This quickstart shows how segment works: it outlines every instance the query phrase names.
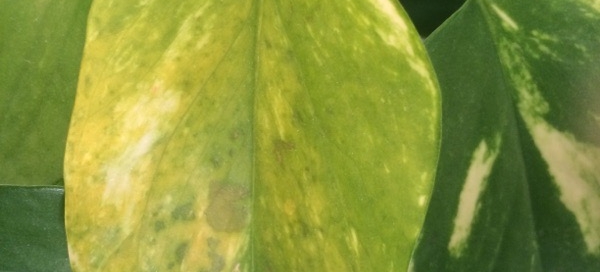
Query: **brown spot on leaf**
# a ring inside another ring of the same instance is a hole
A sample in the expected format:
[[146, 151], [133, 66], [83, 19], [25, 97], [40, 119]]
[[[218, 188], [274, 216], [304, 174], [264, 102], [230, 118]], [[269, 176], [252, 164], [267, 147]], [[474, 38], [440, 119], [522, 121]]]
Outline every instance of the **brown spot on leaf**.
[[280, 141], [279, 139], [274, 141], [274, 153], [277, 161], [281, 164], [284, 162], [284, 158], [286, 154], [287, 153], [295, 149], [295, 147], [294, 143], [281, 140]]
[[240, 231], [246, 227], [248, 223], [249, 217], [248, 201], [250, 192], [248, 188], [242, 185], [222, 182], [212, 181], [209, 187], [209, 204], [205, 212], [207, 221], [210, 226], [217, 231], [230, 232]]
[[160, 232], [161, 230], [165, 229], [166, 225], [165, 222], [161, 221], [156, 221], [154, 224], [154, 229], [156, 232]]

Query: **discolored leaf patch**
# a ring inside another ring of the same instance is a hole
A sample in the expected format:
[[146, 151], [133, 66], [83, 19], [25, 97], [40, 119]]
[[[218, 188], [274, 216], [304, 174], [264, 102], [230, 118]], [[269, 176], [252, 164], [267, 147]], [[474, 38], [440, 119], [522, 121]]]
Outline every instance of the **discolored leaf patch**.
[[250, 206], [250, 193], [249, 189], [239, 185], [231, 184], [224, 184], [221, 182], [212, 182], [209, 187], [209, 203], [205, 212], [207, 222], [211, 227], [217, 231], [234, 232], [243, 230], [247, 225], [249, 220]]
[[66, 161], [66, 226], [74, 271], [117, 270], [180, 271], [385, 271], [405, 268], [422, 223], [432, 185], [438, 152], [440, 109], [437, 83], [418, 35], [397, 3], [390, 0], [342, 2], [286, 2], [266, 0], [262, 1], [184, 1], [175, 5], [154, 1], [93, 2], [75, 109], [69, 134]]

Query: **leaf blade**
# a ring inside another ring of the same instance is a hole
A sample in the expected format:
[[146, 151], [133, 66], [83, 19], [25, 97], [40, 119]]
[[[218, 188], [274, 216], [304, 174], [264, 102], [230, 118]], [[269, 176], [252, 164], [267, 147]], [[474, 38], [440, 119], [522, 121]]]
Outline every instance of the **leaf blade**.
[[2, 230], [0, 237], [0, 269], [7, 271], [70, 271], [64, 223], [64, 191], [61, 187], [53, 186], [36, 186], [32, 187], [20, 186], [10, 186], [2, 185], [0, 189], [0, 226]]
[[[511, 224], [518, 224], [516, 228], [504, 227], [507, 232], [488, 235], [498, 238], [518, 236], [514, 232], [530, 229], [527, 239], [512, 240], [513, 246], [498, 241], [486, 246], [504, 250], [508, 247], [526, 249], [521, 255], [515, 254], [509, 259], [504, 258], [506, 252], [498, 251], [485, 258], [465, 257], [463, 265], [451, 266], [454, 270], [465, 269], [470, 262], [497, 269], [506, 265], [515, 265], [518, 259], [523, 270], [541, 270], [566, 269], [595, 270], [598, 266], [598, 258], [590, 251], [586, 252], [579, 225], [562, 202], [556, 181], [561, 179], [557, 171], [548, 168], [548, 161], [560, 170], [587, 168], [587, 181], [576, 185], [577, 175], [566, 178], [563, 174], [563, 190], [574, 192], [584, 187], [588, 197], [584, 201], [593, 207], [600, 197], [595, 189], [589, 189], [598, 171], [586, 166], [599, 164], [593, 154], [598, 147], [597, 137], [598, 125], [590, 118], [597, 109], [594, 87], [589, 87], [598, 80], [589, 74], [597, 74], [598, 52], [593, 45], [598, 42], [597, 29], [597, 9], [589, 1], [574, 1], [570, 2], [550, 1], [534, 8], [529, 7], [530, 3], [511, 1], [470, 1], [426, 43], [438, 72], [448, 108], [455, 108], [443, 114], [447, 125], [456, 130], [474, 130], [496, 126], [496, 123], [488, 120], [479, 124], [468, 121], [457, 106], [461, 97], [470, 103], [475, 100], [493, 109], [513, 104], [515, 122], [509, 122], [510, 137], [521, 147], [510, 156], [524, 158], [509, 163], [513, 170], [525, 173], [518, 183], [527, 181], [527, 185], [515, 184], [508, 171], [498, 174], [499, 181], [514, 184], [512, 188], [499, 188], [495, 194], [500, 195], [516, 188], [523, 188], [529, 195], [511, 208], [518, 214], [531, 209], [530, 215], [522, 215], [523, 220], [508, 219]], [[461, 262], [448, 256], [443, 241], [434, 246], [420, 245], [424, 260], [440, 255], [448, 258], [450, 264]], [[511, 212], [498, 204], [498, 214], [487, 218], [489, 229], [501, 225]], [[572, 144], [565, 140], [575, 138], [588, 144], [587, 150], [580, 149], [576, 152], [550, 155], [549, 150], [571, 150]], [[452, 225], [452, 218], [436, 219], [434, 214], [439, 214], [445, 207], [434, 213], [436, 200], [435, 192], [432, 202], [431, 223]], [[493, 101], [488, 97], [477, 98], [480, 92], [508, 93], [513, 98]], [[427, 241], [432, 241], [436, 235], [447, 237], [450, 228], [430, 227], [438, 232], [425, 235]], [[482, 247], [488, 240], [468, 242], [467, 247]], [[593, 223], [582, 229], [594, 233], [600, 227]], [[449, 183], [438, 190], [447, 192], [458, 189]], [[471, 105], [474, 114], [489, 112], [487, 108], [479, 110]], [[453, 165], [447, 157], [441, 157], [441, 168], [444, 164]], [[466, 132], [448, 130], [447, 135], [462, 135]], [[466, 36], [456, 31], [477, 29]], [[457, 154], [469, 154], [458, 147], [453, 152]], [[545, 149], [547, 154], [543, 157], [539, 151]], [[495, 208], [482, 205], [481, 210]], [[534, 142], [531, 135], [541, 138]], [[456, 199], [457, 193], [446, 198]], [[490, 82], [496, 82], [495, 86], [488, 86]], [[571, 159], [580, 156], [587, 159]], [[523, 189], [518, 189], [522, 198]], [[520, 135], [515, 141], [514, 134]], [[589, 214], [591, 220], [596, 216]], [[557, 164], [555, 160], [564, 160]]]
[[[189, 1], [179, 7], [166, 7], [162, 4], [150, 3], [146, 7], [123, 2], [111, 9], [96, 3], [92, 11], [85, 57], [66, 158], [67, 231], [75, 270], [118, 269], [227, 269], [328, 268], [332, 265], [360, 268], [405, 266], [422, 221], [437, 155], [438, 111], [437, 86], [419, 39], [398, 7], [386, 1], [360, 3], [349, 10], [372, 20], [377, 28], [361, 23], [361, 31], [352, 30], [358, 21], [345, 23], [343, 19], [357, 19], [339, 6], [314, 2], [286, 4], [267, 1], [219, 3]], [[365, 48], [354, 57], [352, 46], [332, 47], [350, 33], [363, 33], [382, 53], [383, 64], [370, 59]], [[312, 243], [319, 243], [314, 211], [339, 224], [321, 233], [323, 241], [333, 241], [327, 247], [328, 262], [297, 235], [313, 231]], [[372, 213], [388, 217], [381, 229], [363, 216], [371, 199], [379, 203]], [[148, 26], [148, 20], [162, 18], [165, 13], [179, 19]], [[342, 36], [334, 36], [319, 20], [338, 25]], [[388, 70], [385, 75], [358, 78], [369, 69]], [[347, 116], [355, 117], [360, 127], [374, 132], [354, 134], [355, 128]], [[313, 48], [325, 48], [331, 59], [313, 54]], [[362, 252], [355, 262], [348, 262], [346, 253]], [[301, 255], [290, 257], [295, 246], [304, 249]], [[393, 194], [407, 190], [404, 203]], [[311, 28], [319, 30], [313, 40], [307, 39]], [[128, 39], [133, 32], [150, 40]], [[268, 228], [278, 229], [279, 237], [270, 235]], [[342, 209], [356, 214], [340, 215], [335, 211]], [[383, 180], [378, 184], [368, 184], [370, 178]], [[343, 150], [345, 145], [356, 146], [354, 151]], [[389, 97], [370, 96], [365, 90]], [[112, 131], [122, 136], [101, 136]], [[378, 257], [371, 259], [364, 252], [371, 252]], [[399, 205], [389, 212], [388, 203]], [[371, 233], [376, 230], [386, 232], [380, 236]], [[396, 237], [404, 242], [398, 243], [388, 237]], [[403, 73], [394, 73], [393, 68], [402, 69]], [[391, 122], [385, 126], [374, 121]], [[412, 131], [402, 133], [400, 126]], [[276, 245], [282, 253], [272, 251]], [[328, 69], [318, 66], [320, 60]], [[186, 72], [192, 66], [195, 74]], [[362, 192], [351, 186], [367, 189]], [[400, 178], [406, 183], [394, 182]]]
[[74, 100], [78, 70], [82, 52], [85, 33], [85, 21], [91, 1], [82, 1], [70, 3], [47, 0], [40, 0], [35, 2], [9, 1], [1, 1], [0, 32], [2, 39], [0, 46], [0, 128], [2, 135], [0, 139], [0, 180], [5, 183], [27, 185], [51, 185], [62, 178], [64, 151], [70, 117]]

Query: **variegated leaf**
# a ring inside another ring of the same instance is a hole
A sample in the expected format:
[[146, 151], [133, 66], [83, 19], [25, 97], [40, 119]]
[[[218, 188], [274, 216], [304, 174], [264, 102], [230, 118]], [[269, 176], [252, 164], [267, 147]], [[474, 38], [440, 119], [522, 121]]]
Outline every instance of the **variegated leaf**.
[[440, 104], [436, 82], [420, 40], [399, 6], [391, 0], [338, 2], [306, 1], [181, 1], [176, 4], [157, 1], [97, 1], [92, 7], [75, 109], [68, 140], [66, 164], [66, 225], [72, 266], [75, 271], [223, 271], [392, 271], [406, 269], [414, 243], [421, 229], [433, 180], [438, 148]]
[[[596, 2], [583, 0], [531, 2], [505, 0], [489, 1], [470, 1], [426, 42], [442, 86], [444, 105], [444, 136], [438, 179], [422, 240], [413, 260], [417, 270], [429, 271], [433, 268], [454, 271], [594, 271], [600, 269], [600, 141], [600, 88], [600, 8]], [[495, 151], [498, 144], [512, 146], [507, 150]], [[474, 187], [471, 177], [478, 177]], [[444, 260], [431, 264], [430, 259]], [[494, 132], [504, 136], [493, 138]]]

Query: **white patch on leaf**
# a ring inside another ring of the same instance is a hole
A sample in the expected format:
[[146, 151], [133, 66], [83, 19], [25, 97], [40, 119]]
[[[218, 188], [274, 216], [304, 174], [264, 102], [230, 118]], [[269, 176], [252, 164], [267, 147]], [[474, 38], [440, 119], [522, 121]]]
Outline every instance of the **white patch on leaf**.
[[116, 138], [115, 146], [125, 146], [124, 150], [112, 160], [105, 164], [106, 185], [103, 194], [103, 202], [117, 205], [121, 205], [136, 188], [135, 184], [135, 175], [148, 170], [150, 159], [146, 155], [151, 151], [155, 144], [163, 135], [160, 128], [170, 119], [164, 117], [177, 110], [179, 103], [179, 96], [176, 92], [165, 90], [162, 82], [158, 81], [148, 88], [143, 88], [146, 93], [137, 98], [125, 99], [115, 107], [115, 121], [119, 137]]
[[600, 255], [600, 203], [600, 148], [592, 144], [579, 142], [576, 137], [567, 132], [560, 131], [547, 122], [544, 117], [551, 111], [550, 105], [546, 100], [533, 77], [517, 43], [507, 38], [500, 42], [502, 60], [516, 90], [518, 109], [535, 144], [548, 166], [548, 170], [560, 192], [560, 199], [568, 210], [574, 215], [578, 224], [588, 251], [591, 254]]
[[572, 135], [560, 132], [545, 122], [537, 122], [529, 126], [536, 145], [540, 151], [542, 156], [548, 165], [549, 171], [559, 188], [561, 200], [574, 215], [579, 225], [589, 252], [595, 254], [600, 254], [600, 148], [592, 145], [579, 142]]
[[398, 12], [395, 6], [388, 0], [372, 0], [371, 3], [377, 12], [385, 16], [381, 17], [387, 19], [386, 24], [379, 24], [375, 25], [375, 29], [380, 38], [388, 45], [404, 51], [410, 56], [414, 56], [415, 52], [409, 36], [409, 28], [407, 24]]
[[103, 195], [103, 200], [117, 199], [122, 200], [126, 198], [126, 194], [132, 190], [131, 181], [131, 173], [142, 157], [148, 153], [160, 135], [157, 131], [148, 131], [138, 142], [133, 145], [128, 147], [117, 159], [107, 166], [106, 171], [106, 188]]
[[551, 35], [545, 32], [538, 30], [531, 30], [527, 38], [527, 43], [525, 44], [527, 53], [528, 54], [537, 59], [550, 59], [554, 61], [562, 61], [562, 59], [552, 48], [560, 43], [560, 38], [554, 35]]
[[408, 65], [419, 75], [426, 80], [428, 90], [432, 92], [437, 92], [436, 82], [433, 78], [428, 65], [417, 53], [415, 46], [419, 46], [421, 42], [417, 35], [411, 35], [412, 30], [391, 0], [372, 0], [371, 3], [377, 12], [385, 16], [381, 17], [388, 20], [383, 24], [374, 25], [376, 32], [383, 42], [407, 54]]
[[493, 10], [498, 16], [502, 21], [503, 25], [509, 29], [514, 30], [514, 31], [519, 30], [519, 26], [518, 25], [504, 10], [500, 8], [495, 4], [490, 4], [490, 5]]
[[390, 0], [373, 0], [372, 3], [381, 13], [387, 16], [390, 20], [392, 27], [396, 29], [400, 30], [404, 32], [408, 30], [408, 26], [402, 18], [398, 16], [397, 10]]
[[457, 258], [461, 256], [462, 252], [466, 246], [467, 241], [471, 231], [472, 225], [477, 214], [479, 207], [478, 203], [482, 194], [485, 190], [488, 178], [491, 173], [493, 166], [499, 152], [500, 146], [500, 135], [497, 134], [491, 147], [483, 139], [473, 153], [470, 166], [468, 170], [466, 179], [460, 195], [457, 214], [454, 220], [454, 228], [448, 245], [448, 249], [453, 257]]
[[490, 4], [490, 6], [502, 21], [502, 25], [507, 28], [511, 30], [519, 30], [519, 25], [506, 12], [495, 4]]

